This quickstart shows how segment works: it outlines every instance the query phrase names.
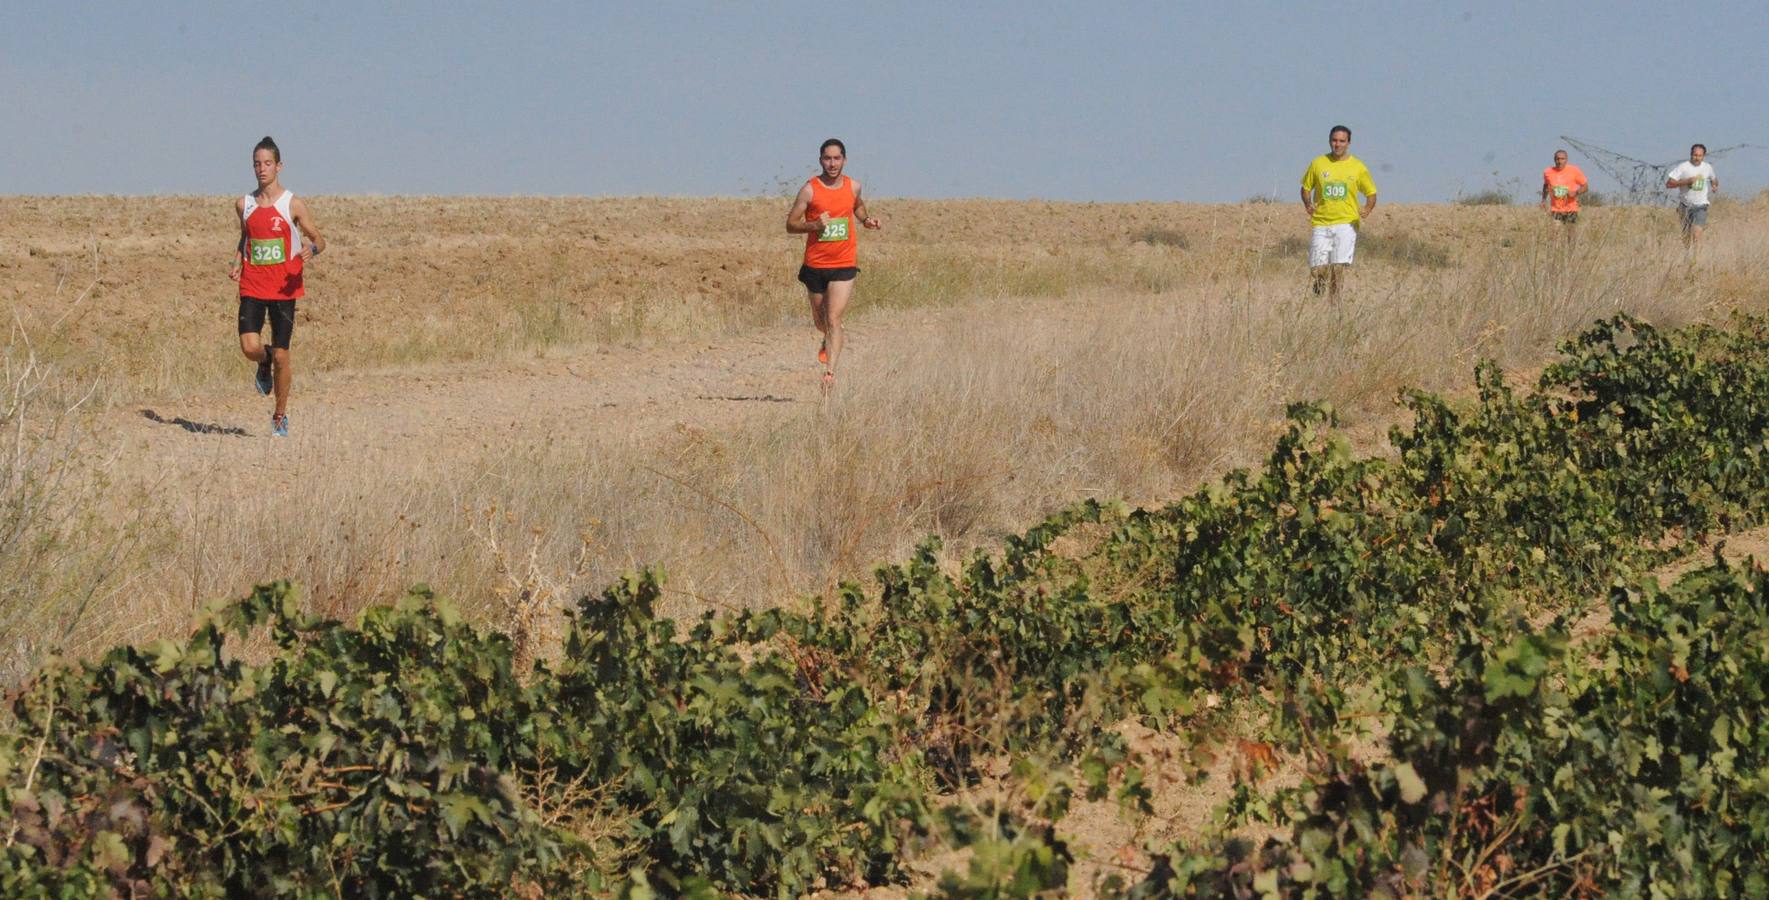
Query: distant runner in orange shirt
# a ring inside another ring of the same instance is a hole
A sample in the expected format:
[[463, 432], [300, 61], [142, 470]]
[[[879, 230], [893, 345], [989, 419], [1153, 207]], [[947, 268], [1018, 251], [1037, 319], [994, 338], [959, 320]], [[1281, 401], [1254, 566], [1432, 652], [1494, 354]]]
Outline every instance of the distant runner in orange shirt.
[[1549, 212], [1552, 221], [1566, 225], [1566, 235], [1569, 241], [1575, 236], [1579, 217], [1579, 196], [1589, 190], [1585, 174], [1577, 167], [1568, 163], [1568, 153], [1564, 150], [1557, 150], [1553, 157], [1553, 166], [1544, 169], [1541, 195], [1543, 209]]
[[878, 217], [868, 217], [859, 182], [842, 174], [846, 159], [844, 142], [833, 138], [820, 145], [821, 175], [811, 178], [798, 193], [786, 219], [786, 232], [806, 235], [806, 245], [798, 279], [807, 288], [813, 323], [823, 337], [816, 357], [823, 366], [822, 381], [824, 391], [831, 389], [844, 340], [841, 318], [852, 295], [854, 281], [858, 273], [856, 223], [873, 230], [882, 227]]

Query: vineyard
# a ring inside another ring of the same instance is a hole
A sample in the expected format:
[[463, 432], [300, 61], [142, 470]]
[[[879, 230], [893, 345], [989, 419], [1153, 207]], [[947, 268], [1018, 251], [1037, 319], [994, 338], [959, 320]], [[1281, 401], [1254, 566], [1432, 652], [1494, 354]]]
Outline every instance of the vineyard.
[[[9, 896], [779, 896], [902, 884], [952, 898], [1087, 892], [1109, 896], [1769, 896], [1769, 577], [1719, 559], [1664, 588], [1644, 573], [1760, 520], [1769, 500], [1769, 320], [1664, 331], [1621, 316], [1585, 331], [1525, 391], [1485, 364], [1466, 400], [1410, 392], [1388, 456], [1354, 454], [1326, 406], [1298, 404], [1262, 468], [1236, 471], [1164, 509], [1078, 504], [958, 568], [942, 564], [936, 544], [819, 604], [676, 620], [660, 614], [660, 576], [644, 571], [574, 606], [559, 646], [531, 656], [505, 635], [471, 625], [426, 588], [347, 623], [313, 617], [286, 582], [219, 608], [186, 641], [119, 647], [89, 662], [45, 667], [16, 694], [0, 755], [0, 891]], [[1077, 804], [1108, 801], [1133, 820], [1159, 805], [1157, 765], [1199, 782], [1230, 756], [1233, 787], [1204, 836], [1142, 847], [1122, 864], [1084, 868], [1064, 828]], [[944, 853], [944, 873], [915, 882], [914, 865]], [[1176, 752], [1150, 755], [1146, 733]]]

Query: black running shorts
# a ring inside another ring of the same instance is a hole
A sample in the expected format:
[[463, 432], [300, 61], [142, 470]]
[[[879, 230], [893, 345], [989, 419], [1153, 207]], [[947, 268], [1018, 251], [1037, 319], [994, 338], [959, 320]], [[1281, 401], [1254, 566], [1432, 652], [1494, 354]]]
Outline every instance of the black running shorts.
[[798, 279], [812, 293], [822, 294], [826, 292], [830, 282], [853, 281], [859, 272], [859, 268], [814, 268], [803, 264], [798, 273]]
[[272, 335], [271, 346], [285, 350], [289, 349], [296, 316], [296, 300], [282, 300], [270, 301], [247, 297], [240, 297], [238, 318], [240, 334], [261, 334], [267, 316], [270, 322]]

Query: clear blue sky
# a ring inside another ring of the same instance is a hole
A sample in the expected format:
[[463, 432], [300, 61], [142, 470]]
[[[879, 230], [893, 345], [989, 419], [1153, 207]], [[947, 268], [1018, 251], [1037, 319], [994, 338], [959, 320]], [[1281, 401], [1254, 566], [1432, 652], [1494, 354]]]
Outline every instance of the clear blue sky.
[[[685, 3], [96, 3], [7, 0], [0, 38], [0, 193], [231, 193], [250, 189], [250, 145], [267, 132], [285, 149], [285, 183], [302, 193], [648, 195], [743, 195], [809, 176], [822, 138], [839, 135], [850, 145], [850, 169], [874, 196], [1230, 201], [1276, 190], [1287, 199], [1333, 123], [1344, 122], [1388, 201], [1438, 201], [1517, 180], [1532, 189], [1563, 133], [1655, 162], [1679, 158], [1691, 143], [1769, 145], [1769, 15], [1761, 1], [1548, 3], [1497, 2], [1273, 3]], [[1735, 193], [1769, 185], [1769, 150], [1742, 150], [1716, 162], [1722, 185]], [[1599, 190], [1612, 187], [1577, 153]]]

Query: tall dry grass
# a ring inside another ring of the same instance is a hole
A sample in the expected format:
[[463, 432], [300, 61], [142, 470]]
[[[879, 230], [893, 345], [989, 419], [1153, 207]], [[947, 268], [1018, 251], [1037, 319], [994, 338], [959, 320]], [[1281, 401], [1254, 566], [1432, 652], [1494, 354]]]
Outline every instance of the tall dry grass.
[[[331, 470], [325, 478], [294, 485], [271, 480], [249, 498], [200, 489], [158, 496], [152, 484], [114, 487], [108, 496], [149, 510], [137, 548], [119, 561], [130, 588], [107, 599], [103, 617], [82, 619], [72, 641], [77, 648], [179, 630], [206, 604], [274, 576], [299, 579], [314, 609], [341, 616], [425, 582], [478, 608], [487, 621], [534, 623], [536, 611], [642, 564], [665, 568], [677, 610], [764, 605], [823, 591], [935, 533], [961, 554], [1084, 496], [1158, 502], [1259, 454], [1276, 430], [1286, 400], [1327, 399], [1366, 437], [1395, 415], [1392, 399], [1402, 386], [1457, 390], [1480, 356], [1523, 370], [1539, 364], [1557, 342], [1595, 319], [1624, 310], [1668, 326], [1763, 307], [1769, 298], [1769, 265], [1758, 250], [1769, 231], [1769, 202], [1733, 206], [1699, 257], [1692, 260], [1658, 211], [1613, 209], [1584, 227], [1573, 249], [1527, 210], [1391, 208], [1365, 231], [1372, 253], [1358, 265], [1348, 300], [1335, 305], [1307, 294], [1301, 261], [1289, 247], [1295, 211], [1253, 206], [1190, 210], [1187, 242], [1138, 240], [1161, 226], [1156, 210], [1111, 211], [1100, 234], [1032, 256], [1038, 239], [952, 251], [938, 241], [878, 247], [862, 280], [852, 324], [858, 334], [835, 398], [826, 405], [771, 408], [729, 431], [683, 430], [664, 440], [513, 444], [458, 463], [416, 466], [409, 460]], [[336, 433], [307, 445], [288, 465], [317, 469], [362, 436]], [[890, 338], [932, 314], [941, 324], [913, 342]], [[952, 220], [989, 212], [954, 204]]]
[[[1295, 278], [1201, 285], [1139, 297], [1082, 292], [1065, 304], [1029, 302], [965, 320], [902, 356], [867, 363], [828, 409], [689, 443], [669, 463], [670, 485], [644, 469], [595, 468], [599, 487], [568, 515], [613, 520], [619, 558], [664, 562], [688, 591], [730, 604], [769, 603], [787, 592], [814, 592], [866, 571], [874, 560], [899, 557], [922, 535], [934, 532], [962, 553], [1083, 496], [1157, 502], [1256, 456], [1268, 446], [1286, 401], [1309, 398], [1333, 401], [1353, 426], [1390, 421], [1400, 388], [1460, 389], [1481, 356], [1525, 370], [1540, 363], [1556, 343], [1597, 318], [1625, 310], [1668, 326], [1769, 304], [1769, 268], [1744, 239], [1714, 242], [1705, 261], [1691, 269], [1678, 246], [1652, 247], [1625, 234], [1595, 232], [1570, 256], [1551, 244], [1471, 253], [1457, 270], [1387, 266], [1364, 271], [1353, 300], [1335, 307], [1303, 292]], [[522, 466], [531, 473], [605, 466], [607, 457], [549, 453]], [[539, 510], [513, 491], [505, 505]]]
[[[309, 374], [396, 365], [511, 359], [590, 345], [642, 344], [732, 334], [801, 317], [803, 290], [793, 281], [800, 238], [783, 233], [786, 202], [770, 199], [321, 197], [308, 200], [331, 243], [310, 269], [297, 327], [299, 363]], [[64, 331], [52, 355], [68, 374], [89, 379], [127, 359], [130, 377], [106, 379], [100, 401], [129, 403], [209, 389], [237, 378], [233, 321], [237, 288], [225, 277], [238, 232], [227, 197], [0, 197], [0, 264], [11, 290], [0, 297], [29, 329], [46, 333], [71, 315], [82, 327]], [[865, 240], [869, 303], [882, 308], [926, 307], [986, 296], [1060, 296], [1091, 285], [1133, 285], [1136, 272], [1119, 265], [1136, 223], [1157, 222], [1181, 207], [882, 200], [886, 231]]]
[[133, 559], [140, 522], [132, 509], [114, 505], [113, 456], [84, 429], [90, 418], [81, 413], [97, 392], [98, 384], [69, 380], [54, 363], [43, 360], [30, 333], [15, 321], [0, 352], [0, 683], [13, 683], [44, 655], [67, 645], [83, 623], [103, 614], [136, 575], [122, 566]]

